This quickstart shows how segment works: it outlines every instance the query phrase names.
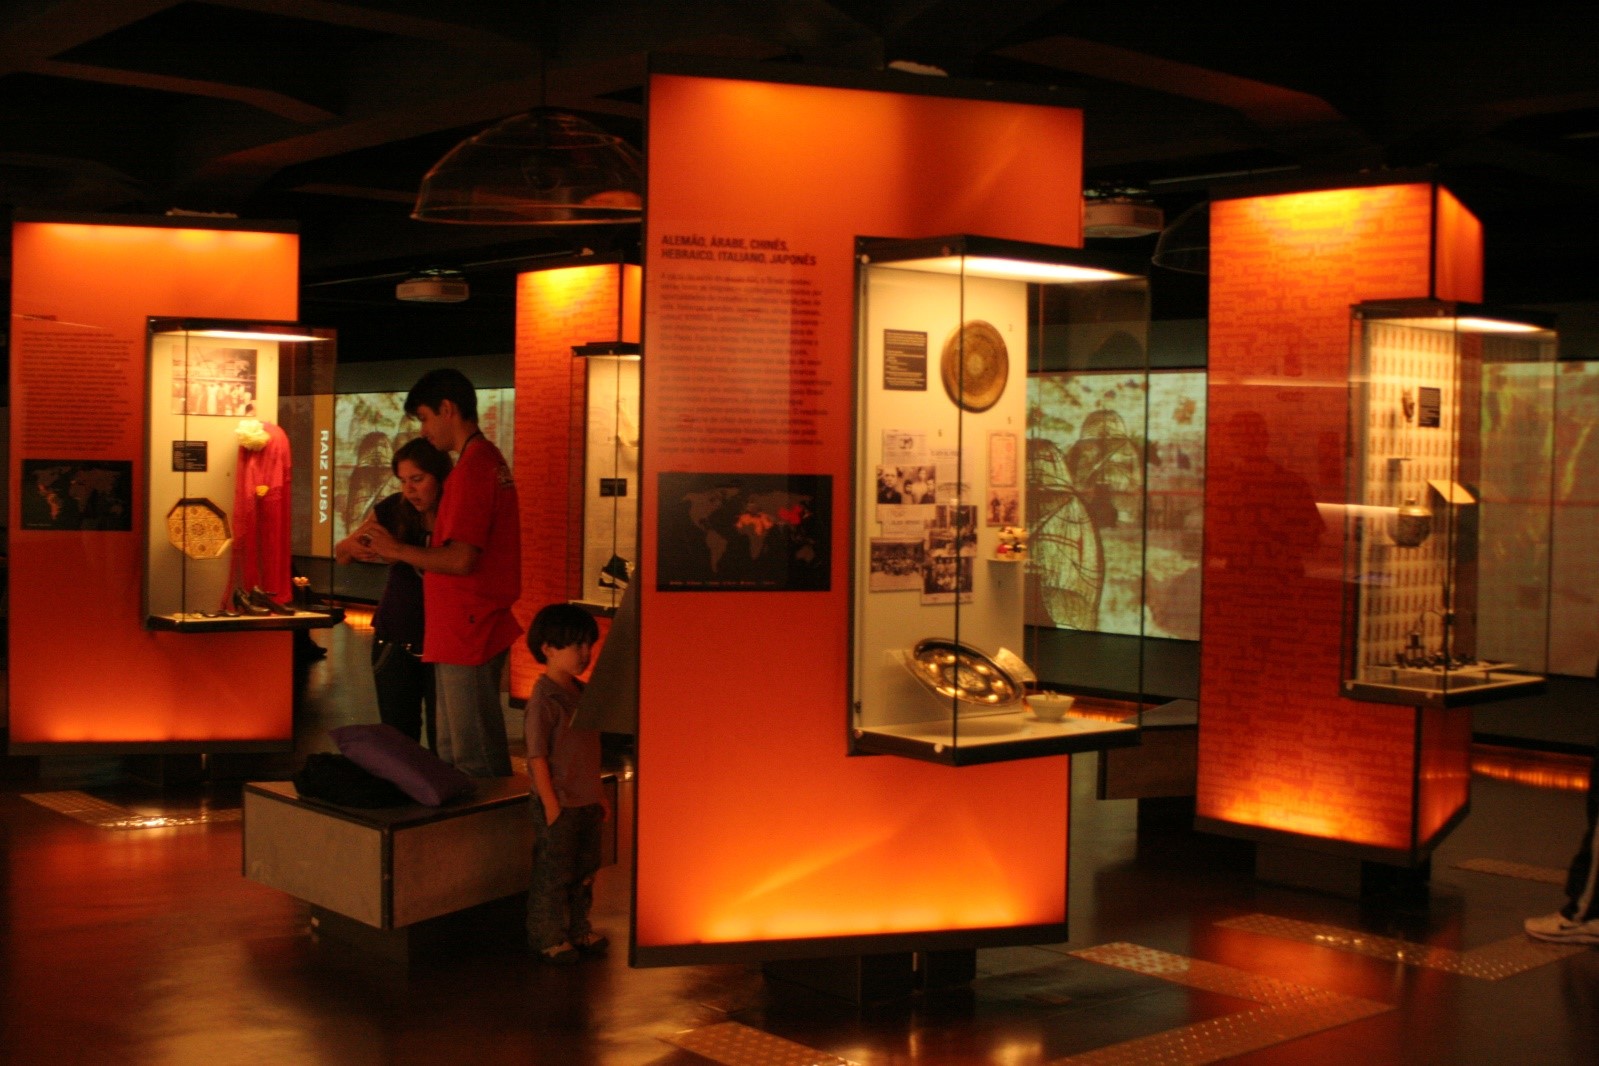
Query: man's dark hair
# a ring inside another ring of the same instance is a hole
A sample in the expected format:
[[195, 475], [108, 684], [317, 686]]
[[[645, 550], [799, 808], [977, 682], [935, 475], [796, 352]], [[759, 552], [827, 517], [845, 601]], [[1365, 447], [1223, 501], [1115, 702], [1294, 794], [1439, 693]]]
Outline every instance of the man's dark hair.
[[554, 603], [541, 608], [534, 617], [527, 631], [526, 638], [528, 648], [537, 662], [543, 664], [548, 662], [543, 650], [544, 644], [559, 649], [582, 643], [593, 643], [598, 640], [599, 630], [594, 618], [587, 610], [570, 603]]
[[417, 381], [406, 397], [404, 409], [408, 414], [416, 415], [419, 407], [427, 406], [435, 413], [439, 412], [442, 400], [451, 400], [464, 420], [473, 422], [477, 421], [477, 402], [475, 389], [471, 381], [461, 371], [451, 368], [441, 368], [430, 371]]

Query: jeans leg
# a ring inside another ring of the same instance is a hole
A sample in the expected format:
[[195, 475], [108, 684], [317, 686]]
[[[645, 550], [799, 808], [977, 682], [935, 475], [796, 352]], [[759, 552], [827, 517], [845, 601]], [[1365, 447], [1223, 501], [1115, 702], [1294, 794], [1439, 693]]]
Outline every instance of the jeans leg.
[[423, 662], [418, 657], [416, 661], [417, 675], [417, 686], [421, 693], [425, 715], [424, 731], [428, 748], [437, 753], [437, 698], [434, 664]]
[[594, 803], [571, 812], [579, 816], [573, 858], [573, 876], [567, 887], [568, 938], [575, 944], [584, 940], [592, 930], [590, 918], [593, 898], [593, 879], [600, 866], [604, 807]]
[[1568, 871], [1567, 884], [1568, 903], [1561, 913], [1579, 922], [1599, 918], [1599, 744], [1596, 744], [1590, 769], [1590, 779], [1586, 800], [1587, 824], [1584, 837]]
[[372, 666], [380, 719], [414, 740], [421, 740], [421, 708], [426, 693], [423, 688], [420, 667], [424, 666], [417, 657], [397, 643], [374, 640], [372, 650]]
[[580, 810], [563, 809], [553, 825], [546, 825], [543, 804], [535, 793], [531, 798], [530, 809], [535, 835], [526, 925], [529, 946], [539, 951], [556, 946], [567, 940], [568, 912], [568, 886], [573, 878], [575, 854], [580, 823]]
[[469, 775], [476, 777], [502, 777], [511, 775], [509, 747], [500, 697], [500, 682], [508, 652], [503, 652], [478, 667], [436, 663], [439, 722], [438, 730], [439, 755]]

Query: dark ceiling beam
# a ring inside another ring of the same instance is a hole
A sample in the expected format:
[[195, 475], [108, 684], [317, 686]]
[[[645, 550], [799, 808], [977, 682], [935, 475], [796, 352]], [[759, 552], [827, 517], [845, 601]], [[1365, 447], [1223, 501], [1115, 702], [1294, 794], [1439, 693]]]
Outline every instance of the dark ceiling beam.
[[[214, 5], [254, 11], [289, 18], [447, 44], [488, 54], [509, 56], [530, 66], [536, 61], [536, 52], [529, 43], [509, 34], [484, 27], [482, 17], [464, 10], [468, 6], [460, 1], [437, 5], [436, 9], [454, 18], [436, 18], [396, 11], [393, 4], [380, 8], [330, 0], [206, 0]], [[501, 2], [495, 7], [502, 12], [516, 10], [516, 5]]]
[[1599, 167], [1514, 143], [1502, 138], [1485, 136], [1473, 138], [1459, 146], [1442, 162], [1446, 165], [1472, 165], [1492, 168], [1561, 185], [1592, 191], [1599, 190]]
[[298, 124], [315, 125], [330, 121], [336, 117], [333, 112], [276, 91], [249, 86], [46, 59], [29, 62], [20, 67], [20, 71], [46, 76], [152, 90], [229, 101], [249, 106]]
[[989, 51], [1053, 10], [1062, 6], [1062, 0], [1008, 0], [1000, 4], [991, 0], [932, 0], [901, 6], [910, 8], [884, 30], [884, 56], [887, 61], [908, 60], [931, 64], [957, 76], [967, 74], [974, 58]]
[[1380, 148], [1345, 116], [1320, 97], [1259, 81], [1080, 38], [1061, 35], [1001, 48], [998, 55], [1122, 85], [1131, 85], [1234, 110], [1267, 135], [1270, 144], [1310, 166], [1355, 169], [1382, 163]]
[[33, 63], [51, 58], [176, 5], [176, 0], [63, 0], [52, 5], [0, 13], [0, 76], [25, 70]]
[[[451, 78], [419, 67], [451, 49], [433, 49], [403, 62], [365, 59], [348, 74], [350, 109], [340, 120], [315, 130], [299, 130], [275, 136], [265, 129], [256, 135], [235, 126], [226, 131], [238, 144], [213, 148], [199, 142], [189, 146], [186, 188], [232, 197], [244, 195], [287, 167], [448, 130], [488, 123], [537, 106], [541, 100], [552, 106], [642, 120], [642, 106], [631, 101], [640, 97], [647, 73], [647, 52], [676, 53], [755, 61], [781, 55], [785, 47], [763, 38], [718, 32], [693, 37], [669, 21], [663, 25], [619, 30], [591, 41], [581, 26], [564, 38], [579, 61], [556, 60], [543, 77], [534, 69], [516, 74], [450, 59]], [[623, 54], [615, 47], [642, 36], [649, 48]]]
[[[201, 161], [184, 184], [188, 187], [227, 191], [235, 195], [246, 193], [287, 167], [474, 124], [489, 122], [536, 106], [541, 96], [540, 78], [531, 73], [526, 76], [500, 79], [446, 93], [437, 91], [436, 82], [419, 81], [426, 94], [397, 91], [385, 94], [374, 88], [370, 97], [388, 104], [319, 129], [298, 132], [216, 154], [198, 153]], [[644, 55], [618, 57], [579, 68], [550, 70], [547, 100], [552, 105], [638, 114], [638, 106], [600, 98], [643, 84], [645, 67]]]

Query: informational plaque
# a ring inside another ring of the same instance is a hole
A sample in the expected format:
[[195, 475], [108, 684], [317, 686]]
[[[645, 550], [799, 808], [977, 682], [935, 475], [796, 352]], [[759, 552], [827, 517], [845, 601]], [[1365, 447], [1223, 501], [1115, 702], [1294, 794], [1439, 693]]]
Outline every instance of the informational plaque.
[[206, 472], [208, 468], [208, 441], [201, 440], [197, 441], [172, 441], [172, 472]]
[[905, 391], [925, 391], [927, 387], [927, 333], [923, 331], [884, 329], [884, 376], [883, 387], [888, 390]]
[[1441, 426], [1441, 389], [1437, 387], [1431, 387], [1423, 386], [1418, 389], [1419, 400], [1417, 422], [1418, 427], [1426, 427], [1435, 428]]

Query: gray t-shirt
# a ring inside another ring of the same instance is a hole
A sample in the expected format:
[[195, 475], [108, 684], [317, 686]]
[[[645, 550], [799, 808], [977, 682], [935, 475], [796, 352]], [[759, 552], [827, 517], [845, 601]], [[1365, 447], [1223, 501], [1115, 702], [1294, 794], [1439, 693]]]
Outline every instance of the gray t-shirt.
[[548, 759], [557, 799], [563, 807], [577, 807], [601, 802], [601, 738], [598, 730], [574, 728], [571, 724], [579, 696], [570, 693], [546, 676], [540, 676], [532, 692], [525, 713], [526, 746], [528, 758], [543, 757]]

